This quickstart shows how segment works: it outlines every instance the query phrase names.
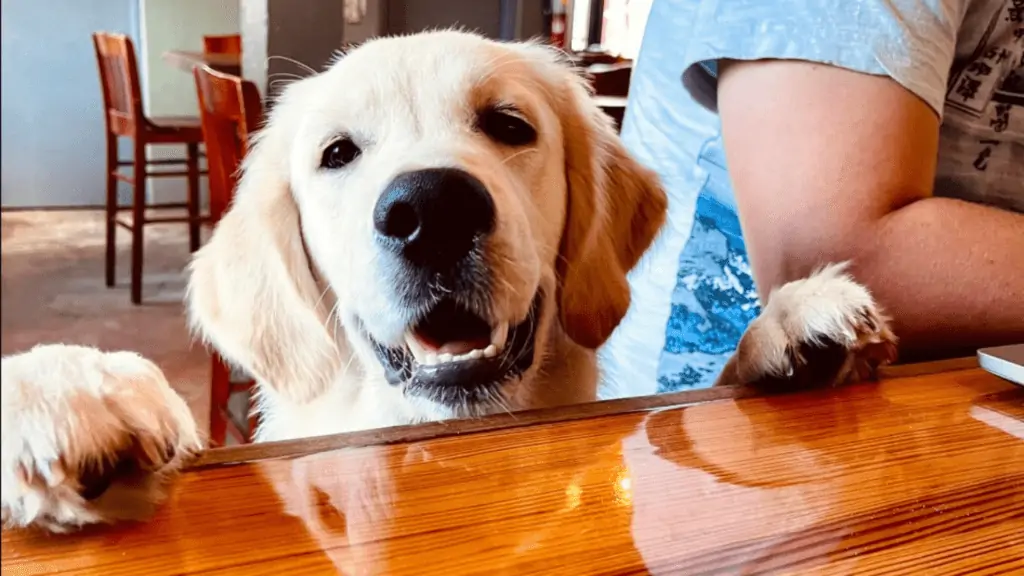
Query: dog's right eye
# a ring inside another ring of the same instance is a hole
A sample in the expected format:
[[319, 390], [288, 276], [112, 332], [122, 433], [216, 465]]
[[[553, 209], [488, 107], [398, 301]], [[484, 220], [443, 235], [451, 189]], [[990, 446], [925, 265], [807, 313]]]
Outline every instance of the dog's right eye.
[[478, 117], [478, 129], [496, 141], [509, 146], [522, 146], [534, 143], [537, 137], [537, 132], [528, 122], [515, 113], [515, 109], [511, 108], [498, 107], [485, 110]]
[[320, 167], [326, 169], [340, 169], [355, 160], [361, 153], [360, 148], [349, 138], [345, 137], [334, 141], [323, 152], [320, 164]]

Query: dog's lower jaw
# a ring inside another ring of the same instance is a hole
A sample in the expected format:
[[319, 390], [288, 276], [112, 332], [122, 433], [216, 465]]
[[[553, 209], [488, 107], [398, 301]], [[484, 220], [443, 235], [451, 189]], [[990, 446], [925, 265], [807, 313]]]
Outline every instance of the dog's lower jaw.
[[259, 405], [260, 425], [254, 439], [258, 443], [328, 435], [457, 418], [472, 418], [492, 414], [583, 403], [596, 400], [598, 373], [595, 353], [576, 344], [567, 337], [553, 317], [547, 317], [538, 332], [537, 350], [533, 366], [520, 378], [502, 387], [500, 401], [476, 405], [464, 410], [458, 410], [405, 394], [401, 387], [388, 384], [381, 368], [373, 359], [360, 355], [352, 362], [360, 363], [344, 373], [321, 395], [308, 402], [299, 402], [278, 391], [272, 386], [260, 383]]
[[544, 345], [538, 347], [533, 369], [527, 378], [508, 394], [509, 403], [521, 410], [547, 408], [592, 402], [596, 400], [599, 378], [596, 351], [581, 346], [570, 339], [561, 328], [556, 319], [552, 318], [545, 332], [546, 338]]

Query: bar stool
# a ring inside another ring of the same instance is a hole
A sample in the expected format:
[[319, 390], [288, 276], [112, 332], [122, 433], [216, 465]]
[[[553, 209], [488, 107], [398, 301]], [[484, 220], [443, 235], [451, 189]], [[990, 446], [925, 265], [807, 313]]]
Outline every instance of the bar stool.
[[[195, 66], [194, 73], [209, 167], [210, 197], [210, 223], [215, 225], [227, 210], [237, 184], [237, 176], [240, 164], [248, 149], [248, 141], [263, 119], [263, 109], [258, 90], [254, 84], [237, 77], [217, 72], [206, 66]], [[212, 362], [210, 444], [224, 445], [228, 435], [243, 443], [251, 441], [257, 423], [252, 411], [251, 394], [253, 382], [232, 383], [230, 368], [214, 350]], [[228, 404], [231, 394], [241, 390], [250, 393], [248, 431], [243, 432], [230, 415]]]
[[[199, 167], [199, 145], [202, 141], [202, 132], [199, 119], [195, 117], [147, 117], [143, 111], [135, 51], [132, 41], [124, 35], [99, 32], [93, 34], [104, 100], [106, 133], [106, 283], [109, 288], [115, 285], [116, 250], [116, 230], [118, 225], [131, 231], [131, 303], [141, 304], [144, 242], [143, 228], [148, 223], [187, 222], [189, 227], [189, 247], [192, 252], [198, 249], [201, 217], [199, 203], [199, 176], [204, 173]], [[187, 178], [187, 197], [185, 203], [146, 204], [146, 178], [183, 177]], [[186, 158], [146, 160], [146, 145], [186, 145]], [[187, 217], [147, 217], [146, 208], [187, 208]], [[118, 204], [117, 181], [126, 182], [133, 190], [131, 207], [123, 207]], [[118, 153], [118, 137], [133, 139], [133, 153], [130, 161], [120, 159]], [[118, 212], [131, 209], [131, 222], [119, 220]], [[156, 166], [178, 168], [183, 164], [184, 170], [150, 170]], [[132, 166], [131, 175], [120, 172], [119, 167]]]

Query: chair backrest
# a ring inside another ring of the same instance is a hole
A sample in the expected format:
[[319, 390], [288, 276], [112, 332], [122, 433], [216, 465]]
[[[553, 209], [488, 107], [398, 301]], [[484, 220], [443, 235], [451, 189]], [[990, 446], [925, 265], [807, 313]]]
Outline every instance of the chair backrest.
[[95, 32], [93, 38], [100, 76], [105, 112], [105, 117], [109, 131], [121, 135], [128, 135], [134, 133], [136, 124], [143, 121], [142, 102], [140, 85], [134, 46], [130, 38], [122, 34]]
[[218, 72], [206, 66], [195, 66], [194, 73], [208, 163], [210, 195], [210, 220], [216, 223], [228, 208], [236, 186], [241, 162], [247, 152], [250, 139], [263, 120], [263, 108], [258, 90], [253, 83], [234, 76]]
[[234, 35], [206, 36], [203, 39], [204, 53], [209, 54], [241, 54], [242, 50], [241, 35], [235, 34]]
[[632, 63], [628, 62], [609, 65], [598, 64], [587, 68], [595, 93], [600, 96], [627, 96], [631, 80]]

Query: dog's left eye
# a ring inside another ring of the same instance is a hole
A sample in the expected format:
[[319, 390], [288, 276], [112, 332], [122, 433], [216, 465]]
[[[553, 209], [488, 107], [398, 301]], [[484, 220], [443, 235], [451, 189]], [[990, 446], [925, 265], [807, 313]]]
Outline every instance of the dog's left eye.
[[520, 117], [500, 108], [486, 110], [480, 113], [477, 123], [479, 129], [497, 142], [511, 146], [523, 146], [535, 142], [537, 137], [536, 131], [530, 124]]
[[361, 151], [359, 147], [349, 138], [345, 137], [332, 142], [323, 152], [320, 164], [320, 168], [333, 169], [340, 169], [353, 161], [360, 155]]

